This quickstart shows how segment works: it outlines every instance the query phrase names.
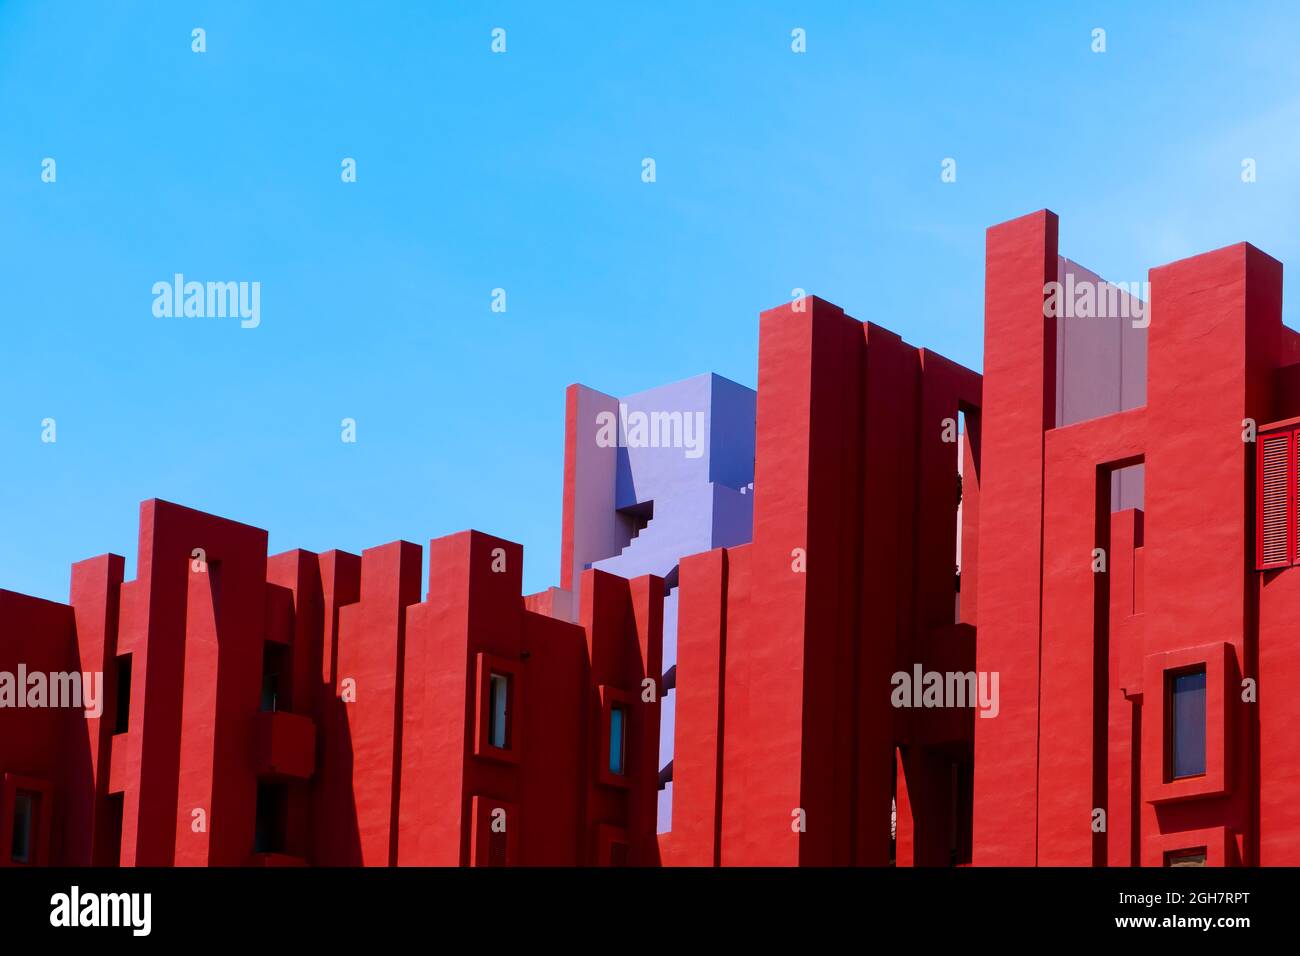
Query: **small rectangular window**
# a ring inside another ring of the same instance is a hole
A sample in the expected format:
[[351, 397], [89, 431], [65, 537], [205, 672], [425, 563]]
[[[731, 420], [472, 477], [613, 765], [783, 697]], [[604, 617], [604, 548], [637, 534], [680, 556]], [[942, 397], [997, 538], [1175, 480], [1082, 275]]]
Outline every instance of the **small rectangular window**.
[[285, 692], [287, 685], [287, 646], [276, 642], [264, 642], [262, 697], [261, 708], [264, 713], [290, 709]]
[[1206, 671], [1202, 669], [1171, 675], [1168, 682], [1168, 690], [1170, 714], [1169, 741], [1171, 760], [1170, 767], [1172, 779], [1203, 775], [1206, 768]]
[[1165, 867], [1206, 867], [1206, 847], [1170, 851], [1165, 854]]
[[254, 847], [254, 853], [285, 853], [288, 818], [287, 813], [287, 787], [282, 784], [260, 781], [258, 785], [256, 797]]
[[489, 725], [488, 742], [490, 746], [502, 749], [508, 749], [509, 691], [509, 677], [498, 673], [491, 673], [489, 681]]
[[132, 655], [128, 654], [116, 657], [116, 704], [114, 712], [114, 735], [125, 733], [129, 730], [132, 672]]
[[39, 795], [23, 791], [17, 791], [15, 801], [11, 848], [11, 858], [14, 863], [23, 864], [32, 864], [32, 856], [37, 812], [39, 801]]
[[624, 774], [625, 737], [626, 712], [624, 707], [616, 705], [611, 708], [610, 715], [610, 732], [609, 769], [611, 773], [620, 775]]

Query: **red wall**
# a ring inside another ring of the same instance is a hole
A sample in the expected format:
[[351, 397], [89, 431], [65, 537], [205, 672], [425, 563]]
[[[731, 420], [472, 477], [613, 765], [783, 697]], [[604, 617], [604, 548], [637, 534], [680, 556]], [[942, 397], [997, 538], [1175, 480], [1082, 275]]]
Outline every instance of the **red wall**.
[[[655, 835], [664, 581], [584, 570], [567, 537], [564, 587], [579, 594], [576, 607], [555, 607], [556, 591], [523, 597], [521, 546], [473, 530], [430, 541], [428, 585], [421, 581], [422, 548], [401, 540], [357, 554], [292, 551], [268, 557], [266, 531], [154, 499], [141, 505], [138, 576], [124, 582], [124, 559], [111, 554], [74, 564], [69, 605], [0, 591], [0, 671], [104, 672], [104, 717], [84, 718], [79, 710], [0, 708], [0, 825], [10, 818], [18, 789], [42, 794], [36, 863], [122, 865], [888, 865], [1163, 865], [1167, 852], [1205, 846], [1210, 865], [1300, 863], [1300, 755], [1291, 729], [1300, 718], [1300, 656], [1289, 636], [1300, 613], [1300, 571], [1255, 569], [1255, 449], [1248, 427], [1300, 417], [1300, 336], [1281, 325], [1281, 265], [1245, 243], [1152, 269], [1144, 405], [1119, 410], [1135, 367], [1089, 346], [1082, 349], [1106, 396], [1089, 396], [1059, 339], [1088, 343], [1095, 331], [1044, 316], [1045, 285], [1059, 276], [1058, 219], [1045, 209], [987, 231], [984, 377], [812, 297], [761, 316], [753, 542], [680, 561], [673, 831]], [[1166, 678], [1185, 666], [1207, 669], [1207, 770], [1199, 778], [1166, 779]], [[893, 706], [893, 678], [914, 670], [998, 675], [998, 713]], [[509, 676], [508, 745], [487, 743], [488, 675]], [[129, 727], [115, 734], [118, 658], [131, 657]], [[611, 708], [627, 713], [624, 773], [609, 770]], [[281, 660], [276, 711], [262, 712], [263, 660]], [[1058, 414], [1064, 392], [1072, 408], [1106, 412], [1084, 420]], [[1142, 484], [1114, 479], [1140, 464]]]

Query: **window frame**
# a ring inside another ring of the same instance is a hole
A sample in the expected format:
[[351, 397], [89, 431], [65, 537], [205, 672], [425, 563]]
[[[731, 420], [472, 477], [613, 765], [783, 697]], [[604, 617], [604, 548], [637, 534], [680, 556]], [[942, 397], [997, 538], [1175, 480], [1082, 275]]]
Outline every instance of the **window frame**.
[[1167, 833], [1155, 833], [1143, 838], [1142, 865], [1148, 867], [1165, 867], [1168, 856], [1200, 850], [1205, 851], [1205, 868], [1221, 868], [1240, 864], [1240, 856], [1233, 831], [1226, 825]]
[[488, 744], [498, 749], [509, 749], [510, 733], [514, 707], [511, 707], [511, 675], [492, 670], [488, 676]]
[[[1148, 691], [1152, 710], [1153, 720], [1142, 720], [1142, 790], [1145, 802], [1157, 805], [1191, 800], [1222, 797], [1230, 793], [1232, 780], [1233, 733], [1239, 696], [1240, 672], [1233, 645], [1223, 641], [1145, 656], [1143, 668], [1143, 685]], [[1170, 676], [1204, 668], [1206, 674], [1205, 705], [1205, 773], [1171, 779], [1172, 760], [1170, 751], [1169, 712], [1172, 706]]]
[[[610, 709], [609, 744], [606, 760], [609, 773], [625, 777], [627, 770], [627, 736], [628, 716], [626, 707], [619, 703], [613, 703]], [[614, 731], [617, 717], [617, 737]]]
[[[474, 755], [481, 758], [518, 765], [521, 761], [524, 720], [521, 720], [523, 695], [522, 668], [518, 662], [508, 660], [480, 651], [476, 657], [476, 675]], [[505, 747], [494, 746], [491, 739], [492, 719], [492, 679], [493, 675], [505, 677], [507, 684]]]
[[[1193, 665], [1188, 667], [1171, 669], [1164, 672], [1165, 685], [1164, 698], [1165, 745], [1163, 751], [1166, 760], [1165, 777], [1167, 782], [1196, 779], [1205, 775], [1209, 761], [1209, 736], [1208, 732], [1209, 718], [1209, 673], [1207, 668], [1201, 665]], [[1176, 685], [1179, 678], [1200, 675], [1204, 680], [1201, 709], [1204, 722], [1201, 739], [1201, 770], [1195, 773], [1177, 774], [1175, 765], [1177, 756]]]
[[[632, 729], [636, 721], [632, 695], [617, 688], [602, 684], [599, 688], [600, 712], [600, 732], [596, 756], [597, 762], [597, 778], [601, 784], [630, 789], [634, 755], [638, 752], [634, 748]], [[623, 711], [622, 742], [622, 773], [614, 773], [610, 767], [612, 716], [615, 707]]]
[[[23, 776], [5, 772], [0, 778], [0, 829], [4, 836], [4, 852], [0, 854], [0, 867], [25, 867], [48, 866], [52, 815], [53, 784], [43, 779]], [[34, 801], [26, 861], [16, 861], [12, 855], [12, 841], [16, 819], [18, 797], [20, 793], [34, 797]]]

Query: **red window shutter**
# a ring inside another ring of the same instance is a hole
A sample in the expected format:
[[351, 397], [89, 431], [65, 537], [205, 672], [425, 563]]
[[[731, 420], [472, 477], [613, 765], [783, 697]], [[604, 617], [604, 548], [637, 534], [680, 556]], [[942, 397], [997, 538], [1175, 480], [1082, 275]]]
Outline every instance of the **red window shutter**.
[[498, 867], [503, 867], [508, 864], [507, 843], [508, 836], [506, 832], [490, 832], [489, 839], [489, 866]]
[[1257, 544], [1257, 565], [1260, 569], [1282, 567], [1291, 564], [1293, 559], [1294, 522], [1292, 504], [1294, 500], [1293, 479], [1296, 471], [1292, 465], [1295, 445], [1291, 431], [1261, 436], [1258, 443], [1259, 453]]

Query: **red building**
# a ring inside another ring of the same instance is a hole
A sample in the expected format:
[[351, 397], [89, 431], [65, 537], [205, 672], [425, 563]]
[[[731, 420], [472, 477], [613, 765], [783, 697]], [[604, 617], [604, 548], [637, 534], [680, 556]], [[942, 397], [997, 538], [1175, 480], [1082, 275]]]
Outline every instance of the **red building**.
[[[1151, 271], [1149, 302], [1059, 256], [1056, 217], [1045, 210], [988, 230], [984, 377], [812, 297], [761, 316], [752, 541], [682, 558], [678, 580], [672, 830], [656, 834], [665, 580], [584, 570], [576, 587], [521, 595], [522, 548], [474, 531], [429, 542], [429, 581], [421, 582], [422, 548], [400, 541], [355, 554], [295, 551], [267, 557], [265, 531], [163, 502], [142, 504], [136, 580], [114, 554], [74, 564], [68, 605], [0, 591], [0, 828], [14, 835], [0, 865], [951, 865], [1267, 865], [1300, 863], [1299, 755], [1288, 737], [1300, 651], [1284, 638], [1300, 608], [1300, 521], [1300, 336], [1281, 325], [1281, 265], [1244, 243]], [[104, 675], [96, 707], [50, 706], [56, 681], [75, 675]], [[3, 675], [45, 675], [51, 698], [39, 704], [12, 678], [7, 703]], [[1093, 298], [1085, 314], [1059, 314], [1076, 290]], [[576, 592], [578, 608], [551, 604]]]

